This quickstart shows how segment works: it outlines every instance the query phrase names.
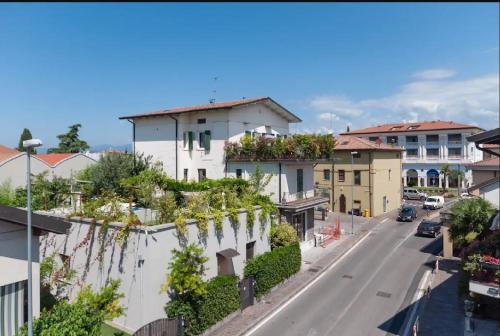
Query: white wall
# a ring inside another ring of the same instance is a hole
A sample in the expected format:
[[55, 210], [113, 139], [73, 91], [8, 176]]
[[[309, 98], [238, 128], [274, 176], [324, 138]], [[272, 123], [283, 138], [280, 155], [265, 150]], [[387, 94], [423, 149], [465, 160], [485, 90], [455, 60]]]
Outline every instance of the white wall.
[[75, 176], [79, 171], [84, 169], [90, 165], [97, 163], [95, 160], [83, 154], [78, 154], [60, 162], [55, 166], [50, 168], [49, 176], [56, 176], [66, 178], [70, 178]]
[[[188, 180], [198, 180], [198, 169], [206, 169], [207, 177], [214, 179], [221, 178], [225, 176], [224, 145], [226, 140], [237, 141], [244, 135], [246, 130], [251, 131], [265, 132], [265, 126], [271, 126], [274, 134], [289, 134], [288, 121], [262, 104], [253, 104], [225, 110], [185, 113], [177, 116], [178, 122], [177, 154], [178, 158], [178, 179], [183, 179], [183, 169], [188, 169]], [[135, 120], [135, 152], [152, 156], [163, 163], [164, 170], [170, 177], [175, 177], [176, 148], [175, 143], [175, 121], [167, 116], [153, 118], [141, 118]], [[199, 148], [198, 133], [210, 129], [212, 138], [210, 151]], [[183, 133], [191, 130], [195, 133], [192, 152], [183, 147]], [[205, 118], [206, 124], [198, 124], [198, 119]]]
[[500, 182], [498, 181], [497, 181], [481, 188], [480, 189], [480, 196], [491, 203], [498, 209], [500, 208]]
[[[97, 237], [101, 226], [97, 224], [93, 239], [74, 251], [74, 248], [84, 240], [92, 226], [90, 220], [80, 221], [76, 218], [71, 218], [72, 226], [67, 235], [50, 235], [41, 241], [41, 256], [45, 257], [55, 252], [70, 255], [70, 267], [78, 272], [71, 285], [69, 294], [72, 298], [84, 283], [91, 284], [95, 290], [102, 286], [110, 279], [121, 279], [120, 291], [126, 295], [120, 302], [127, 307], [126, 316], [114, 320], [114, 322], [132, 332], [149, 322], [165, 317], [164, 306], [168, 301], [168, 295], [159, 293], [166, 276], [172, 248], [180, 248], [173, 223], [132, 229], [127, 243], [122, 249], [115, 239], [106, 239], [104, 246]], [[217, 239], [212, 221], [209, 222], [209, 233], [206, 243], [199, 239], [196, 224], [189, 224], [189, 243], [197, 243], [204, 247], [205, 255], [210, 258], [206, 265], [208, 269], [204, 278], [208, 279], [217, 275], [217, 252], [229, 248], [235, 248], [240, 255], [233, 258], [234, 269], [236, 274], [242, 277], [246, 256], [246, 242], [255, 241], [255, 255], [269, 251], [268, 235], [270, 223], [264, 223], [262, 237], [261, 235], [257, 209], [256, 214], [257, 220], [250, 235], [246, 228], [246, 212], [240, 211], [240, 228], [235, 230], [226, 217], [223, 227], [223, 236]], [[121, 227], [111, 223], [106, 237], [115, 236]], [[101, 264], [97, 258], [100, 247], [106, 247]], [[140, 259], [145, 260], [140, 268]]]
[[[3, 286], [21, 281], [27, 280], [27, 232], [25, 226], [17, 225], [0, 221], [0, 286]], [[32, 236], [32, 255], [33, 303], [33, 315], [38, 317], [40, 309], [40, 291], [39, 254], [39, 240], [38, 236]]]

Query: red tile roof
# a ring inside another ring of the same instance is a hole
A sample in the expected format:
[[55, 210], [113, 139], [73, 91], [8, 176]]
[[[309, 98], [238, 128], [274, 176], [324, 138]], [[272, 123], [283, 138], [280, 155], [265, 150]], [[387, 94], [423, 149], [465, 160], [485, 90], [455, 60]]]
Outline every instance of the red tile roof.
[[72, 156], [78, 154], [76, 153], [53, 153], [49, 154], [36, 154], [35, 156], [39, 159], [45, 162], [50, 166], [54, 166], [61, 162], [62, 161]]
[[482, 144], [481, 148], [482, 147], [483, 148], [492, 149], [496, 149], [500, 148], [500, 144]]
[[500, 157], [495, 157], [497, 156], [493, 157], [480, 161], [467, 165], [469, 167], [473, 169], [475, 167], [497, 167], [500, 171]]
[[296, 116], [269, 97], [256, 97], [254, 98], [245, 98], [238, 100], [233, 101], [217, 102], [206, 104], [191, 106], [171, 108], [152, 112], [128, 116], [123, 116], [118, 119], [129, 119], [149, 117], [162, 116], [171, 114], [175, 114], [189, 112], [204, 111], [211, 110], [226, 109], [254, 103], [267, 101], [273, 103], [285, 111], [289, 116], [289, 120], [296, 122], [302, 121]]
[[18, 151], [14, 149], [1, 145], [0, 146], [0, 162], [4, 161], [21, 153], [21, 152]]
[[484, 130], [476, 126], [469, 125], [456, 123], [451, 121], [446, 121], [436, 120], [434, 121], [427, 121], [407, 123], [398, 123], [384, 124], [372, 127], [365, 128], [351, 131], [350, 132], [342, 133], [342, 135], [370, 134], [375, 133], [387, 133], [406, 132], [425, 131], [429, 131], [461, 129], [473, 129]]
[[336, 140], [335, 151], [341, 151], [346, 150], [344, 151], [363, 150], [376, 150], [402, 151], [402, 148], [398, 146], [394, 146], [382, 143], [375, 142], [353, 136], [340, 135]]

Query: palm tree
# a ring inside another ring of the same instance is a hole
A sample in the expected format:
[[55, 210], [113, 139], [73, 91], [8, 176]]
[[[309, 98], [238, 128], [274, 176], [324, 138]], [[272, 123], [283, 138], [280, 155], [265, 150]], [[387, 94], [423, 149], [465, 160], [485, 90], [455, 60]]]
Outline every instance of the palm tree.
[[450, 168], [448, 164], [445, 164], [441, 166], [440, 170], [440, 174], [444, 175], [443, 176], [443, 191], [447, 190], [446, 189], [446, 181], [448, 177], [449, 177], [451, 172]]

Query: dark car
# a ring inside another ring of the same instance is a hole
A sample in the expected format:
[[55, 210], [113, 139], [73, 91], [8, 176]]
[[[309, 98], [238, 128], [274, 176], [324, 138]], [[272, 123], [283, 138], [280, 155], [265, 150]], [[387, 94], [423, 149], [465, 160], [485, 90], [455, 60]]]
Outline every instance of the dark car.
[[398, 219], [400, 221], [408, 221], [410, 222], [417, 218], [417, 211], [415, 207], [407, 206], [405, 206], [401, 208], [399, 212]]
[[419, 225], [417, 229], [417, 235], [436, 237], [440, 234], [441, 228], [441, 224], [437, 222], [427, 221], [422, 221]]

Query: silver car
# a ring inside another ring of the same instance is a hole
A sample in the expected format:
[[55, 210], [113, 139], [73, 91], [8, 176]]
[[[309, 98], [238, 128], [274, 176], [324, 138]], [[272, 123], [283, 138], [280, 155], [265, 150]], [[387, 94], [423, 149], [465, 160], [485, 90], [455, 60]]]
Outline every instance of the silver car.
[[403, 194], [403, 198], [405, 199], [409, 199], [425, 201], [425, 199], [429, 196], [425, 193], [421, 192], [416, 189], [412, 188], [404, 188]]

